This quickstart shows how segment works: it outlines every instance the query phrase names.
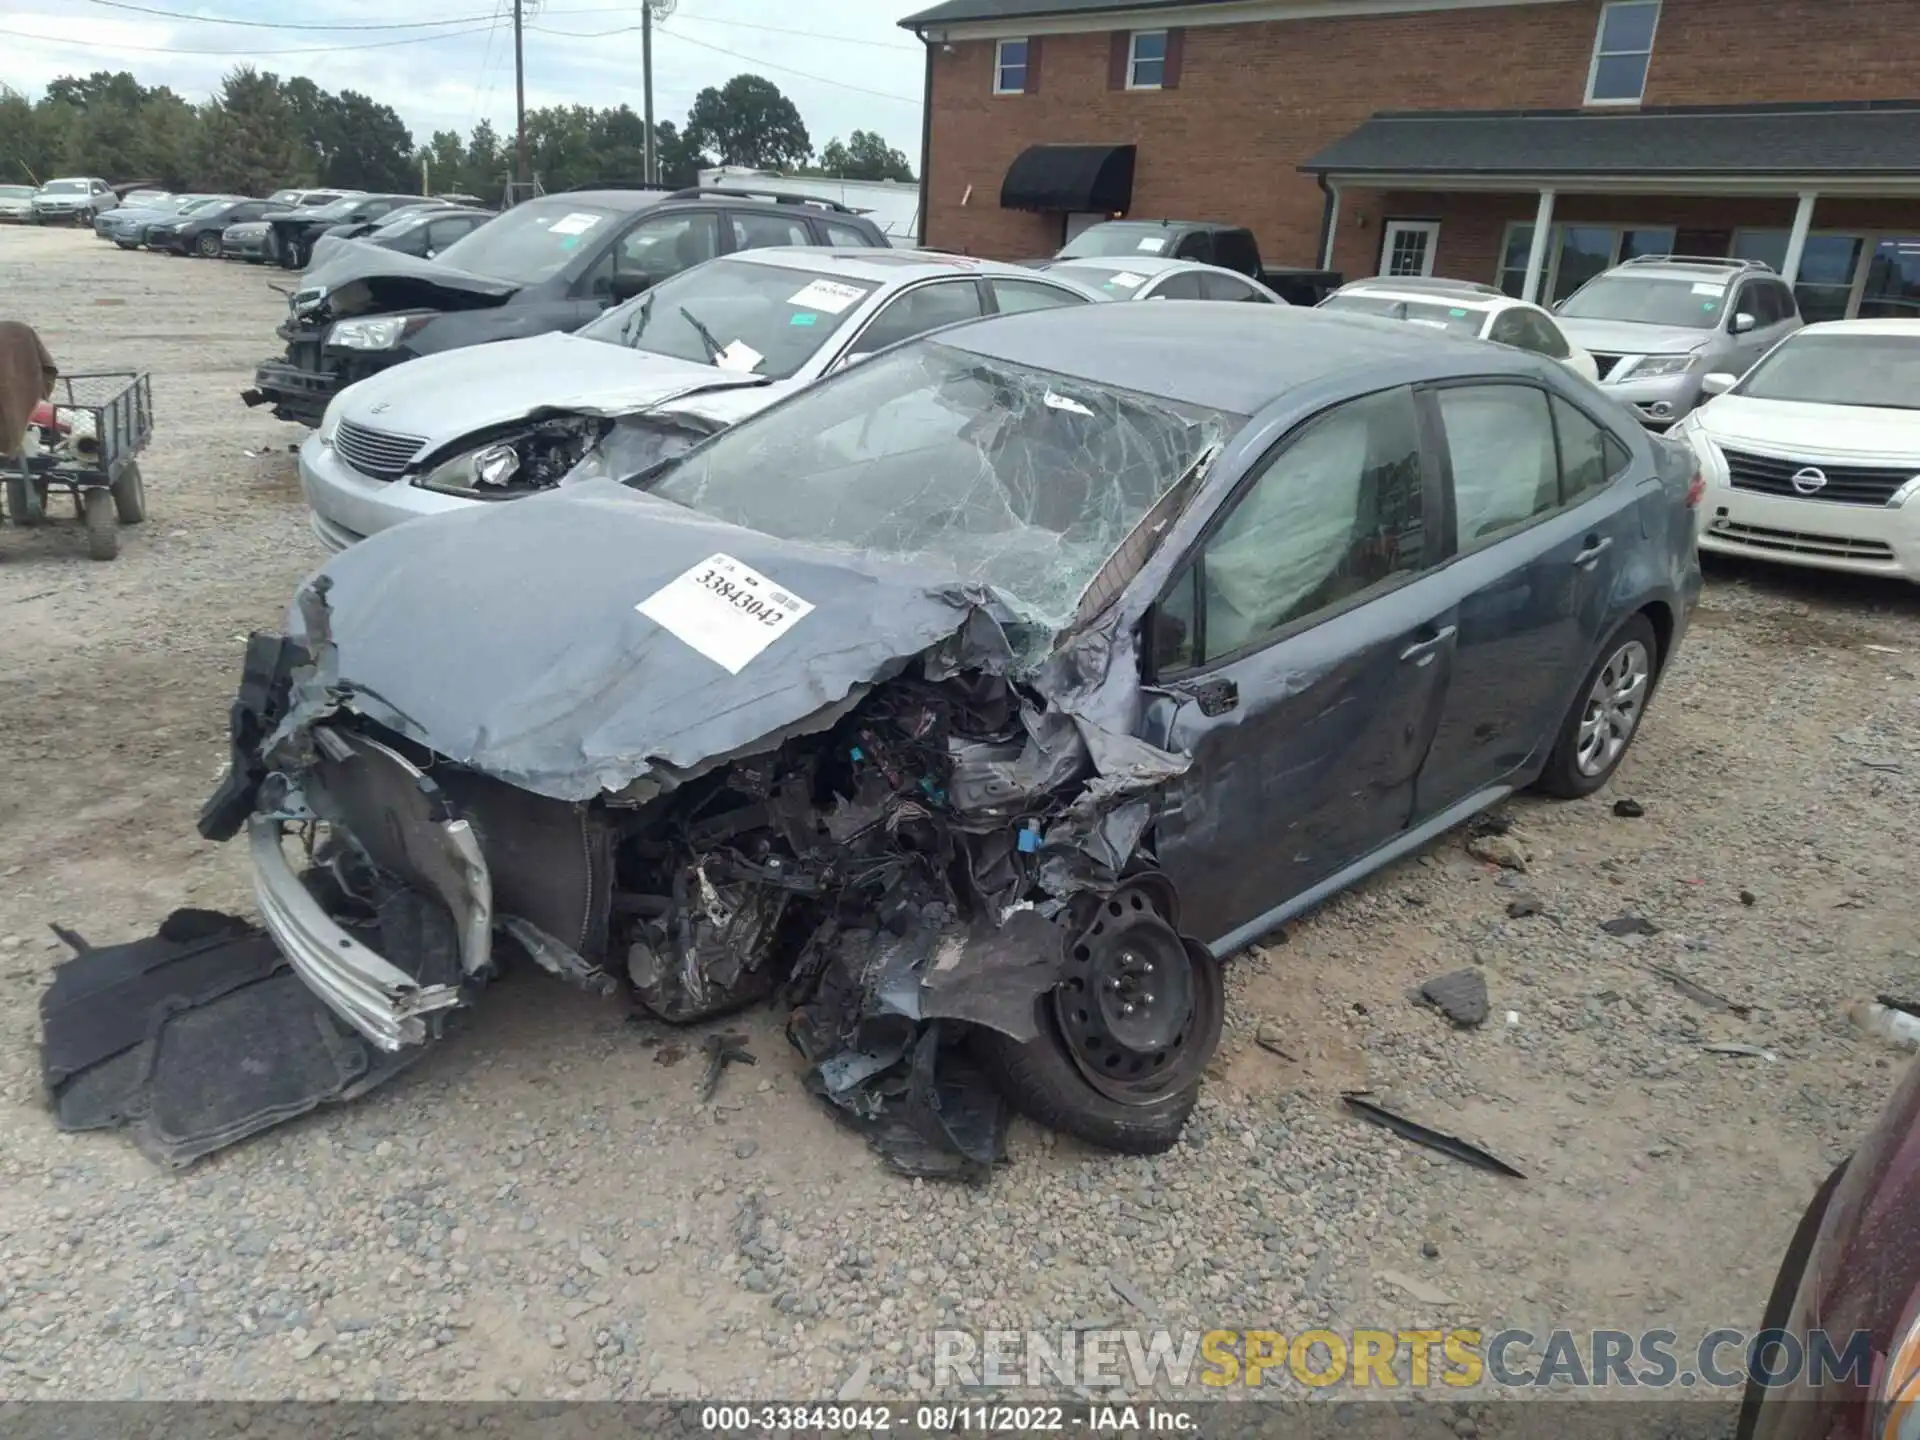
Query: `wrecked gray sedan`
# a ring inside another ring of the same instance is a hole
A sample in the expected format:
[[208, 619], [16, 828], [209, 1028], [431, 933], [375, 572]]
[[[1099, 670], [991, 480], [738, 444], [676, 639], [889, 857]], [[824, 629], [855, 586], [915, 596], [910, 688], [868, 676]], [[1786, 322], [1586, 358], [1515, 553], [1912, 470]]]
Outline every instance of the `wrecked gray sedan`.
[[393, 528], [334, 558], [299, 594], [283, 635], [254, 635], [232, 717], [233, 767], [201, 817], [209, 838], [248, 835], [265, 926], [293, 973], [381, 1057], [429, 1045], [511, 957], [685, 1023], [777, 998], [815, 1093], [908, 1173], [981, 1176], [1003, 1153], [1006, 1103], [1103, 1147], [1153, 1153], [1176, 1141], [1222, 1030], [1221, 959], [1249, 939], [1526, 783], [1585, 794], [1618, 765], [1697, 592], [1688, 462], [1551, 364], [1511, 350], [1301, 310], [1170, 303], [1000, 316], [887, 351], [645, 473]]

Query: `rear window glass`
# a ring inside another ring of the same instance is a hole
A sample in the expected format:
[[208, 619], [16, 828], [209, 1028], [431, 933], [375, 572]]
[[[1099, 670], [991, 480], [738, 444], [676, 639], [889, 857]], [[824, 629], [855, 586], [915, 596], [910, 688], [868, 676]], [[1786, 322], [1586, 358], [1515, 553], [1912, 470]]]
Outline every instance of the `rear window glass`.
[[1379, 316], [1466, 336], [1478, 336], [1485, 322], [1485, 312], [1440, 301], [1411, 300], [1386, 295], [1355, 292], [1331, 296], [1319, 307], [1325, 310]]

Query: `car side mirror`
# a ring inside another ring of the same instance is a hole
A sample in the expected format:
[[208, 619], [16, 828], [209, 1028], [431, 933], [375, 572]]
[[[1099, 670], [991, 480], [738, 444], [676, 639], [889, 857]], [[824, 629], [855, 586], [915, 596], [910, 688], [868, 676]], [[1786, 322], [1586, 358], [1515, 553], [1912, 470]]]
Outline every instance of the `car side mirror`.
[[651, 288], [654, 282], [653, 278], [643, 273], [630, 272], [615, 274], [610, 281], [610, 294], [614, 303], [620, 303], [634, 298]]
[[1733, 334], [1742, 334], [1752, 331], [1757, 325], [1756, 317], [1752, 313], [1746, 312], [1739, 312], [1734, 317], [1731, 328]]
[[1739, 376], [1726, 372], [1714, 372], [1706, 375], [1702, 382], [1702, 392], [1709, 396], [1717, 396], [1727, 393], [1737, 384]]

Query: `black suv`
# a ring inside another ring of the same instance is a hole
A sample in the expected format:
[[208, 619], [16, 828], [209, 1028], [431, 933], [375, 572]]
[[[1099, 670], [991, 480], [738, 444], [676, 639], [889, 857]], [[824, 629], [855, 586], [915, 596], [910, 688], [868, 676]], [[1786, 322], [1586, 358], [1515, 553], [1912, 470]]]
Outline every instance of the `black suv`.
[[284, 268], [304, 269], [310, 260], [315, 241], [334, 226], [380, 219], [400, 208], [430, 203], [426, 196], [401, 194], [358, 194], [346, 196], [317, 208], [292, 210], [267, 216], [275, 249]]
[[576, 329], [614, 303], [720, 254], [759, 248], [821, 245], [848, 248], [886, 248], [889, 242], [875, 224], [838, 202], [733, 189], [699, 189], [676, 191], [580, 190], [524, 201], [429, 259], [360, 244], [324, 255], [289, 299], [290, 314], [277, 331], [286, 343], [285, 358], [258, 365], [254, 387], [241, 394], [248, 406], [272, 405], [275, 417], [317, 427], [331, 398], [345, 386], [407, 359], [469, 345]]

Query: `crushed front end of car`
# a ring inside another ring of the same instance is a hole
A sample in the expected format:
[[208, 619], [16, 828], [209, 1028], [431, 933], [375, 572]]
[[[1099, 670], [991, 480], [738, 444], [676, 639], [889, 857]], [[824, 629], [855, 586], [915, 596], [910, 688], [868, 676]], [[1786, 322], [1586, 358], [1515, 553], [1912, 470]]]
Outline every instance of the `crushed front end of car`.
[[[339, 555], [303, 589], [282, 634], [252, 636], [231, 718], [232, 766], [200, 818], [207, 838], [248, 837], [265, 928], [314, 995], [383, 1054], [425, 1045], [508, 964], [529, 962], [599, 993], [618, 990], [667, 1023], [699, 1022], [757, 1002], [779, 1004], [813, 1092], [903, 1173], [981, 1178], [1004, 1156], [1007, 1101], [1098, 1143], [1156, 1151], [1176, 1141], [1220, 1033], [1219, 967], [1179, 930], [1177, 897], [1154, 868], [1148, 836], [1159, 788], [1187, 765], [1075, 709], [1106, 638], [1073, 655], [1035, 646], [992, 591], [746, 532], [617, 485], [587, 481], [501, 513], [488, 506], [385, 532]], [[1061, 1087], [1084, 1089], [1084, 1126]]]
[[349, 385], [417, 355], [407, 341], [444, 312], [498, 306], [520, 290], [518, 284], [470, 274], [358, 241], [344, 241], [324, 264], [308, 271], [300, 288], [288, 295], [288, 314], [276, 330], [285, 347], [283, 356], [258, 363], [253, 386], [240, 393], [248, 407], [269, 406], [277, 419], [318, 427], [331, 399]]

